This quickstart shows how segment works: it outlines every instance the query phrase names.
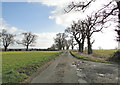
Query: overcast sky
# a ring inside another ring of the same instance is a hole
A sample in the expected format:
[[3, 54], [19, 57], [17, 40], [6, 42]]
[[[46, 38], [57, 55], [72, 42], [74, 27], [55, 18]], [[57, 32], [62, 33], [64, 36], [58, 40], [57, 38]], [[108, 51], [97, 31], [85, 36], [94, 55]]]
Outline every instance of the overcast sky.
[[[63, 12], [63, 9], [73, 0], [27, 0], [23, 0], [23, 2], [19, 0], [4, 0], [4, 2], [2, 2], [2, 17], [0, 20], [1, 21], [3, 22], [1, 27], [3, 30], [3, 28], [8, 30], [8, 32], [17, 34], [19, 35], [18, 37], [15, 38], [20, 39], [20, 33], [23, 32], [31, 32], [37, 34], [38, 36], [37, 42], [35, 47], [42, 48], [47, 48], [51, 46], [54, 42], [53, 38], [55, 37], [56, 33], [63, 32], [64, 32], [65, 28], [70, 25], [73, 20], [79, 19], [85, 15], [80, 12], [75, 12], [73, 11], [67, 14]], [[111, 26], [103, 30], [102, 33], [97, 33], [92, 36], [92, 40], [93, 38], [95, 41], [95, 43], [93, 45], [93, 49], [98, 49], [98, 47], [100, 47], [104, 49], [113, 49], [117, 46], [117, 42], [115, 40], [116, 34], [114, 31], [115, 27], [115, 23], [112, 22]], [[86, 14], [91, 12], [91, 11], [99, 9], [100, 6], [109, 2], [111, 0], [98, 0], [98, 2], [94, 3], [94, 7], [92, 4], [91, 8], [92, 10], [88, 9], [90, 10], [86, 11]], [[9, 46], [12, 47], [22, 47], [24, 46], [16, 45], [14, 46]], [[75, 2], [79, 2], [81, 0], [74, 0]]]

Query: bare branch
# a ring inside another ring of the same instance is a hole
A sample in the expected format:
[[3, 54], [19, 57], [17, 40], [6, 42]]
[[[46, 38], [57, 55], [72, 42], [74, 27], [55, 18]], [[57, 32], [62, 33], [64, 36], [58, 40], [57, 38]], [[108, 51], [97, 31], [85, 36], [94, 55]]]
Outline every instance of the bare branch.
[[80, 2], [79, 4], [75, 4], [73, 1], [70, 5], [68, 5], [69, 10], [65, 10], [64, 8], [65, 13], [69, 13], [71, 11], [76, 8], [81, 8], [81, 10], [85, 10], [91, 3], [95, 1], [96, 0], [90, 0], [87, 4], [83, 4], [86, 2]]

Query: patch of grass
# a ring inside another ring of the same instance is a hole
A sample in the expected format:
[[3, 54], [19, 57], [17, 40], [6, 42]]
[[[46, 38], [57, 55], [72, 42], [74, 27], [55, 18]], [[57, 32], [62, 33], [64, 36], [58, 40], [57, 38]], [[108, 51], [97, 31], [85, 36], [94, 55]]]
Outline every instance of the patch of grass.
[[113, 55], [117, 50], [93, 50], [93, 52], [104, 56], [109, 57]]
[[19, 51], [15, 52], [2, 52], [2, 82], [5, 83], [16, 83], [24, 81], [27, 78], [33, 73], [42, 65], [49, 61], [57, 56], [63, 52], [61, 51]]
[[93, 50], [93, 54], [92, 55], [93, 57], [101, 59], [105, 61], [110, 61], [110, 59], [113, 55], [114, 57], [114, 54], [118, 51], [116, 50]]
[[86, 57], [85, 56], [81, 56], [81, 55], [72, 51], [70, 51], [71, 55], [79, 59], [86, 59]]
[[79, 54], [81, 53], [70, 51], [71, 55], [79, 59], [81, 59], [94, 62], [107, 63], [111, 63], [111, 62], [103, 60], [98, 59], [88, 56], [87, 57], [84, 55]]

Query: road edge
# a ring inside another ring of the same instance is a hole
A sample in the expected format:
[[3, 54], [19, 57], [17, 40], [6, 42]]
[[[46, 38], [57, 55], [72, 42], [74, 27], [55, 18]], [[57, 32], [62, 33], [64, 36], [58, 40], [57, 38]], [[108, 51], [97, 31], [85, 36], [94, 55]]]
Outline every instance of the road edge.
[[56, 60], [60, 55], [64, 53], [63, 51], [62, 53], [54, 58], [43, 65], [36, 70], [38, 71], [35, 72], [25, 80], [22, 82], [19, 83], [31, 83], [32, 80], [43, 71]]

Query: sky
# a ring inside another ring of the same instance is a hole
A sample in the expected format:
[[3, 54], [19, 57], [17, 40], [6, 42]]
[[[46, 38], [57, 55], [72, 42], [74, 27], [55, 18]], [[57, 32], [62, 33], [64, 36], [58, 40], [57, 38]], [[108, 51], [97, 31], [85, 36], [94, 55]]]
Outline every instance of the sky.
[[[0, 19], [2, 22], [2, 28], [6, 29], [11, 33], [18, 34], [18, 38], [17, 36], [16, 39], [20, 39], [21, 37], [20, 33], [25, 32], [31, 32], [39, 36], [37, 38], [37, 43], [35, 44], [35, 48], [47, 48], [51, 46], [54, 42], [55, 35], [60, 32], [64, 32], [65, 28], [69, 26], [73, 20], [76, 20], [82, 18], [80, 17], [85, 15], [80, 12], [77, 12], [73, 11], [67, 14], [63, 12], [64, 8], [73, 0], [27, 0], [22, 2], [16, 2], [15, 0], [11, 1], [5, 0], [6, 1], [2, 2], [2, 18]], [[110, 28], [105, 28], [103, 31], [103, 33], [98, 33], [94, 34], [92, 39], [94, 40], [95, 38], [95, 42], [93, 45], [93, 49], [98, 49], [98, 47], [100, 47], [104, 49], [113, 49], [117, 46], [117, 42], [115, 40], [116, 34], [114, 31], [114, 24], [109, 27]], [[91, 6], [91, 9], [97, 10], [94, 8], [99, 8], [99, 5], [97, 5], [103, 2], [101, 1], [99, 1], [95, 3], [95, 6]], [[13, 45], [15, 46], [10, 46], [10, 48], [14, 48], [23, 47], [22, 45]], [[79, 0], [74, 0], [76, 2], [81, 1]], [[87, 13], [91, 12], [91, 10], [88, 10]], [[106, 0], [106, 3], [109, 1], [110, 0]], [[103, 1], [105, 2], [104, 0]]]
[[53, 7], [48, 7], [39, 3], [38, 5], [38, 3], [34, 3], [20, 2], [5, 2], [7, 3], [3, 3], [2, 6], [2, 16], [5, 21], [12, 26], [14, 26], [18, 28], [21, 28], [22, 30], [29, 31], [37, 33], [38, 31], [38, 33], [47, 32], [58, 32], [64, 30], [62, 29], [63, 27], [56, 25], [55, 21], [50, 19], [49, 18], [50, 14], [51, 16], [51, 11], [55, 8]]
[[[2, 14], [3, 28], [5, 24], [5, 28], [7, 28], [10, 33], [17, 33], [19, 34], [22, 32], [30, 32], [34, 33], [38, 35], [37, 40], [36, 46], [34, 47], [40, 48], [44, 48], [42, 49], [50, 47], [54, 42], [53, 38], [55, 37], [56, 33], [60, 32], [64, 32], [65, 27], [64, 27], [60, 25], [56, 25], [56, 24], [55, 20], [51, 19], [49, 19], [50, 14], [51, 16], [51, 11], [56, 7], [52, 6], [54, 7], [50, 7], [40, 4], [42, 3], [36, 3], [20, 2], [3, 2], [2, 5]], [[11, 45], [13, 46], [10, 46], [10, 48], [15, 47], [19, 48], [20, 47], [24, 47], [20, 45], [15, 46]], [[18, 39], [22, 36], [20, 35], [19, 35], [20, 36], [16, 38]]]

